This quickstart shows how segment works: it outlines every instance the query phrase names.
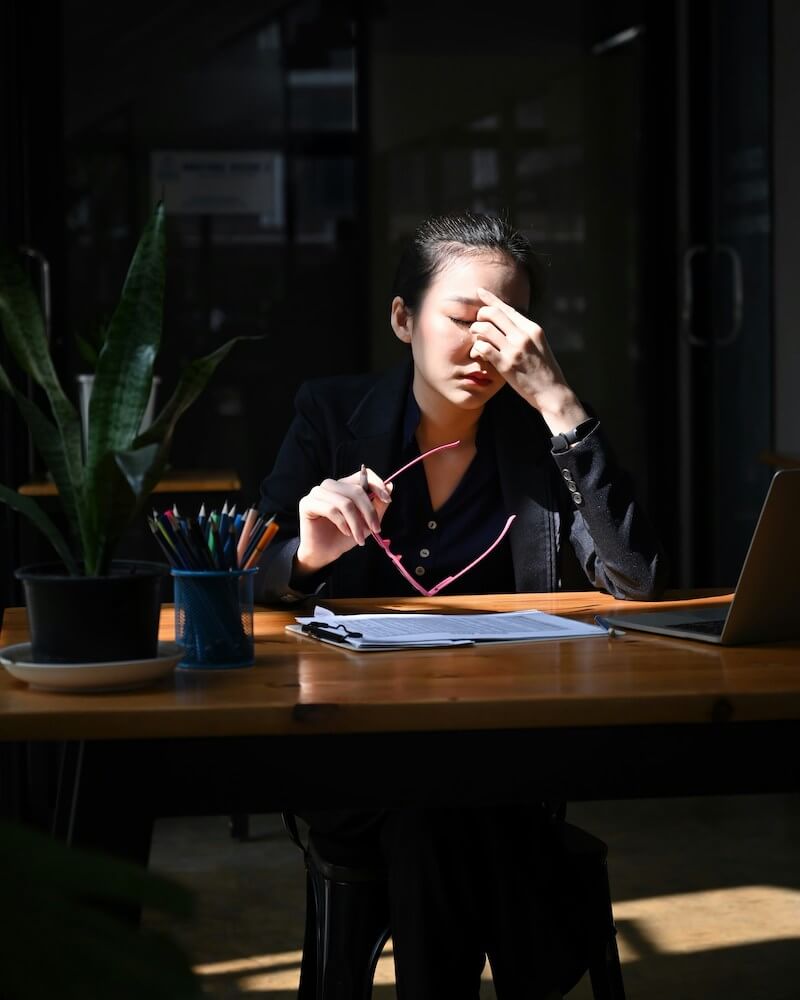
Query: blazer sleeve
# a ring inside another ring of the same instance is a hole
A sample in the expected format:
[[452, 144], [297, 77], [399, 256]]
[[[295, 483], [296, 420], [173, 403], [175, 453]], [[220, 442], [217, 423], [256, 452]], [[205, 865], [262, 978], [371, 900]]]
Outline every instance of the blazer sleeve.
[[298, 591], [291, 586], [292, 563], [299, 544], [299, 500], [330, 474], [334, 466], [330, 435], [324, 431], [329, 422], [316, 399], [311, 384], [305, 383], [300, 388], [295, 399], [295, 415], [278, 453], [272, 472], [262, 481], [259, 511], [270, 515], [275, 514], [279, 530], [260, 560], [256, 588], [257, 601], [264, 603], [282, 602], [291, 603], [315, 594], [324, 583], [325, 574], [308, 581], [307, 593]]
[[656, 598], [664, 589], [667, 574], [666, 557], [649, 519], [635, 498], [632, 480], [618, 465], [598, 423], [586, 437], [564, 452], [551, 452], [557, 466], [560, 485], [559, 507], [563, 524], [562, 537], [567, 537], [585, 575], [594, 587], [604, 589], [617, 599], [648, 600]]

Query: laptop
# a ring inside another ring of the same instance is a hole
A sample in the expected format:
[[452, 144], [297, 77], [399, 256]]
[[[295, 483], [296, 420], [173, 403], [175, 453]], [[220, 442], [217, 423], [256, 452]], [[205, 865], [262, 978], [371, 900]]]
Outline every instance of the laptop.
[[771, 482], [743, 565], [732, 601], [716, 605], [658, 611], [615, 613], [603, 616], [603, 622], [625, 630], [630, 629], [726, 645], [768, 642], [800, 638], [800, 469], [777, 471]]

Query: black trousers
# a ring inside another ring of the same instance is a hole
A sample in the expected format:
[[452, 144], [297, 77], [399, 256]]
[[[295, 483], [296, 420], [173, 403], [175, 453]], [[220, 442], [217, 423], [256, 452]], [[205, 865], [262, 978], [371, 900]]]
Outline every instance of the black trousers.
[[398, 998], [402, 1000], [478, 1000], [481, 971], [488, 955], [498, 1000], [543, 1000], [561, 996], [574, 986], [587, 967], [585, 934], [579, 906], [566, 890], [561, 860], [544, 808], [515, 806], [502, 808], [391, 810], [384, 811], [348, 810], [303, 813], [320, 853], [333, 863], [355, 866], [381, 858], [387, 867]]

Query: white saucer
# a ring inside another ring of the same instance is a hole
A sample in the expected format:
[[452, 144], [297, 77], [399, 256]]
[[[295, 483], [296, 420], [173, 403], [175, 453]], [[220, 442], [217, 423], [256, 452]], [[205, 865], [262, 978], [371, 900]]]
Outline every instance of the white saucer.
[[143, 660], [58, 664], [49, 663], [39, 664], [31, 661], [31, 643], [22, 643], [0, 648], [0, 664], [14, 677], [28, 683], [32, 690], [59, 692], [66, 691], [97, 692], [138, 688], [172, 672], [184, 653], [184, 647], [174, 642], [159, 641], [157, 657]]

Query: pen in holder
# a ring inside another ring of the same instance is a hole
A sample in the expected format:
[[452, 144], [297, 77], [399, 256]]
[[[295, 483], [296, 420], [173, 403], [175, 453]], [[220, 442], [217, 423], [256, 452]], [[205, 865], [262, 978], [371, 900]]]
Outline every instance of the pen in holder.
[[254, 578], [257, 571], [256, 567], [249, 569], [220, 571], [171, 569], [175, 587], [175, 640], [184, 647], [184, 655], [178, 667], [213, 669], [235, 668], [249, 666], [254, 662], [253, 617], [254, 593]]

